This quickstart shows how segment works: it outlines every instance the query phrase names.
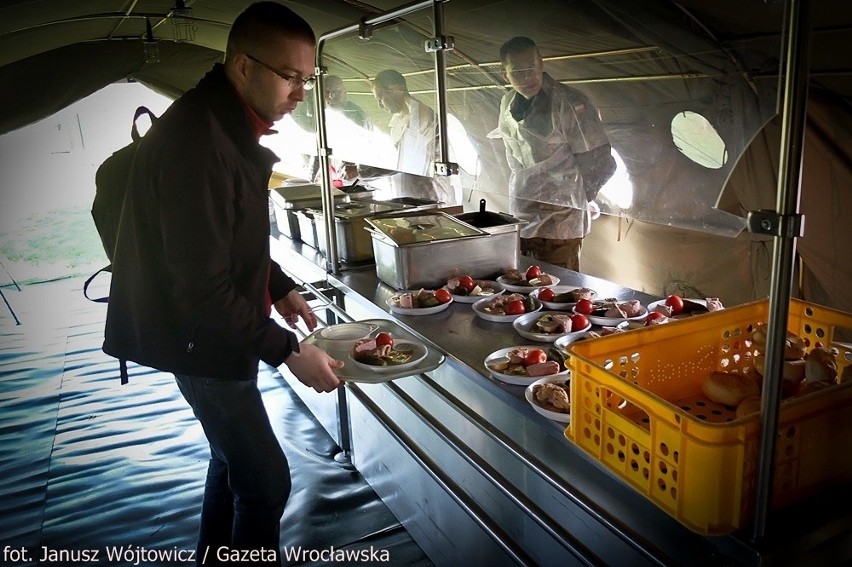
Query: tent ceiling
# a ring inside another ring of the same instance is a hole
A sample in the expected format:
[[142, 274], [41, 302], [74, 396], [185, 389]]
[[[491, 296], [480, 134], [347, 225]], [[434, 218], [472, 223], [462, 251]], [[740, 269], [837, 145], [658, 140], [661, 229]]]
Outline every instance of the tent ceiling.
[[[175, 19], [175, 0], [10, 0], [0, 5], [0, 81], [3, 85], [0, 133], [23, 126], [110, 83], [131, 76], [164, 93], [174, 95], [190, 87], [220, 54], [224, 47], [228, 26], [250, 0], [186, 0], [195, 28], [195, 39], [176, 43], [172, 24]], [[479, 62], [494, 61], [496, 48], [503, 39], [523, 32], [525, 19], [534, 20], [534, 31], [548, 53], [569, 53], [611, 48], [606, 37], [567, 37], [561, 26], [566, 19], [532, 15], [526, 2], [496, 2], [484, 0], [454, 0], [444, 5], [447, 18], [465, 22], [465, 26], [450, 27], [453, 34], [467, 36], [465, 56]], [[780, 31], [784, 1], [743, 2], [739, 0], [683, 0], [673, 3], [693, 20], [693, 29], [705, 31], [720, 42], [735, 46], [755, 42]], [[824, 87], [845, 97], [852, 96], [852, 53], [845, 47], [852, 43], [852, 3], [841, 0], [814, 2], [816, 32], [813, 53], [813, 75]], [[401, 5], [398, 0], [281, 0], [310, 22], [319, 35]], [[146, 64], [142, 50], [147, 18], [162, 52], [159, 64]], [[502, 16], [484, 21], [465, 21], [465, 14], [482, 14], [481, 6], [496, 5]], [[33, 92], [46, 87], [70, 91], [51, 103]], [[576, 0], [565, 0], [559, 3], [569, 15]], [[507, 11], [516, 11], [516, 17], [508, 17]]]

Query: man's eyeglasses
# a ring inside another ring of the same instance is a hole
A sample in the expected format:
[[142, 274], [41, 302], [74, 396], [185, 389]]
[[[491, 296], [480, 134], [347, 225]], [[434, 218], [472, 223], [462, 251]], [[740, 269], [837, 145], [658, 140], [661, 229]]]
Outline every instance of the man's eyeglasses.
[[523, 77], [535, 74], [540, 69], [537, 67], [526, 67], [528, 68], [512, 69], [506, 71], [507, 75], [514, 77]]
[[317, 79], [315, 76], [310, 76], [306, 78], [302, 78], [295, 75], [286, 74], [279, 71], [249, 54], [245, 53], [246, 57], [270, 71], [272, 72], [280, 78], [288, 82], [292, 89], [297, 89], [303, 86], [305, 90], [309, 90], [313, 89], [316, 83]]

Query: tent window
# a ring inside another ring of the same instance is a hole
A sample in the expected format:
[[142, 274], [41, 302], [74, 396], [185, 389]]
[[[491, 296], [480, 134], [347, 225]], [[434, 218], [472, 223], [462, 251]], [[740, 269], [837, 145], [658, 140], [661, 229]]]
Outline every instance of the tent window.
[[685, 111], [678, 114], [672, 119], [671, 128], [674, 144], [683, 155], [702, 166], [712, 169], [718, 169], [725, 165], [728, 156], [726, 147], [724, 142], [710, 122], [703, 115], [689, 111]]

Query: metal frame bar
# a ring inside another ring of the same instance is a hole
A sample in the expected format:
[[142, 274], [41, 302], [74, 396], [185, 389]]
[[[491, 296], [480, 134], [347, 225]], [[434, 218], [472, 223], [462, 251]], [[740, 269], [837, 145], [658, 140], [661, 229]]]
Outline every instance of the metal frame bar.
[[[331, 181], [329, 177], [329, 160], [328, 135], [325, 122], [324, 86], [321, 79], [314, 90], [315, 104], [317, 111], [317, 129], [318, 155], [320, 159], [322, 208], [324, 217], [327, 247], [326, 266], [328, 272], [337, 275], [341, 269], [337, 246], [337, 233], [334, 212], [334, 204], [331, 191]], [[322, 59], [323, 49], [327, 41], [355, 32], [360, 32], [375, 26], [429, 7], [433, 7], [435, 34], [436, 38], [443, 29], [443, 14], [439, 6], [446, 0], [422, 0], [373, 17], [364, 19], [360, 22], [327, 33], [318, 38], [315, 59], [315, 71], [318, 77], [323, 74]], [[444, 92], [444, 100], [439, 96], [437, 113], [440, 118], [439, 133], [442, 144], [441, 159], [446, 162], [446, 120], [444, 109], [446, 105]], [[441, 76], [438, 91], [443, 92], [441, 86], [445, 77], [444, 66], [435, 72]], [[435, 53], [437, 66], [439, 59], [440, 50]]]
[[[769, 312], [765, 376], [761, 412], [761, 428], [753, 536], [755, 542], [765, 538], [772, 485], [777, 430], [779, 421], [783, 359], [796, 243], [796, 234], [779, 234], [774, 237], [773, 255], [769, 299]], [[788, 0], [785, 20], [788, 28], [784, 43], [785, 67], [783, 91], [782, 125], [776, 207], [778, 216], [789, 218], [798, 214], [801, 170], [806, 116], [811, 17], [809, 0]]]

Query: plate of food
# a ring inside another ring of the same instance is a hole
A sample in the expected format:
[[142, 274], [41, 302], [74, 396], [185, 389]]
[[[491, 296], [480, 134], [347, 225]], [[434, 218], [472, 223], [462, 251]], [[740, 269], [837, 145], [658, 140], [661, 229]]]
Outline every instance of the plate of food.
[[644, 321], [649, 309], [637, 300], [621, 300], [610, 298], [601, 300], [579, 300], [571, 310], [575, 313], [580, 313], [586, 315], [592, 324], [604, 326], [615, 326], [624, 322], [637, 321]]
[[492, 353], [484, 360], [484, 364], [494, 378], [506, 383], [525, 386], [540, 378], [563, 375], [567, 375], [569, 371], [565, 366], [565, 359], [554, 349], [546, 349], [539, 346], [529, 345], [503, 348]]
[[475, 279], [468, 275], [463, 275], [458, 277], [449, 279], [444, 288], [451, 292], [454, 301], [461, 303], [474, 303], [479, 300], [486, 297], [491, 297], [504, 293], [503, 286], [496, 281]]
[[536, 299], [517, 293], [511, 293], [509, 294], [502, 294], [495, 297], [487, 297], [479, 300], [472, 304], [472, 308], [477, 316], [485, 320], [495, 322], [512, 322], [522, 315], [539, 311], [542, 307], [541, 303]]
[[552, 376], [539, 379], [530, 384], [525, 390], [525, 398], [538, 413], [552, 420], [564, 423], [570, 423], [570, 378], [566, 376]]
[[576, 302], [581, 299], [587, 299], [591, 300], [595, 298], [598, 293], [594, 290], [583, 287], [579, 288], [572, 286], [561, 286], [556, 285], [537, 288], [530, 292], [530, 296], [534, 297], [540, 301], [546, 309], [555, 310], [570, 311]]
[[448, 290], [444, 289], [432, 290], [420, 289], [418, 290], [409, 290], [397, 292], [387, 299], [386, 303], [393, 313], [404, 315], [428, 315], [441, 312], [447, 309], [453, 301], [453, 296]]
[[515, 269], [508, 270], [505, 274], [497, 278], [497, 282], [503, 286], [508, 292], [525, 293], [529, 293], [539, 287], [553, 286], [559, 283], [559, 278], [553, 275], [543, 272], [538, 265], [531, 266], [523, 273]]
[[658, 312], [669, 318], [679, 319], [694, 315], [725, 309], [718, 298], [697, 299], [689, 298], [683, 298], [677, 295], [671, 295], [664, 299], [647, 304], [649, 312]]
[[514, 329], [522, 336], [532, 340], [546, 342], [554, 342], [561, 336], [588, 331], [591, 327], [591, 323], [585, 315], [554, 311], [539, 311], [525, 314], [514, 320], [512, 324]]
[[427, 356], [428, 351], [424, 344], [407, 340], [394, 340], [389, 333], [384, 332], [371, 339], [362, 339], [355, 342], [349, 353], [350, 362], [359, 369], [373, 372], [384, 373], [391, 372], [396, 373], [413, 368]]

